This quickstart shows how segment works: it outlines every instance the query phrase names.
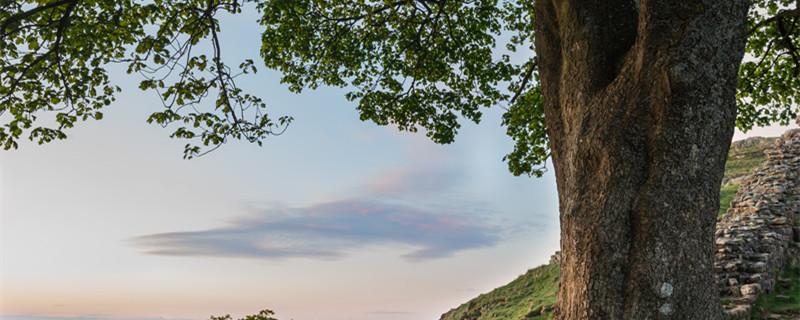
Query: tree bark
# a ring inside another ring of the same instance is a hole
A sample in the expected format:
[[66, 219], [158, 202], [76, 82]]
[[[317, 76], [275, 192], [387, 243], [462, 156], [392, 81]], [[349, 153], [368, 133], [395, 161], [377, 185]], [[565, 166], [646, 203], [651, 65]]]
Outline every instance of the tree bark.
[[562, 258], [556, 319], [724, 319], [713, 275], [713, 236], [719, 201], [719, 187], [736, 117], [735, 92], [739, 65], [744, 55], [748, 0], [669, 1], [665, 0], [536, 0], [534, 21], [545, 112], [559, 194]]

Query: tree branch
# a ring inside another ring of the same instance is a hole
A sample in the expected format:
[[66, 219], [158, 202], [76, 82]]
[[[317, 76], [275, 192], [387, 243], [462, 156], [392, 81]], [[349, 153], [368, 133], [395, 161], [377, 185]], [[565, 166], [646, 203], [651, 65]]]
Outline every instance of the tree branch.
[[785, 10], [770, 18], [762, 21], [753, 26], [747, 33], [749, 35], [765, 25], [779, 20], [784, 18], [791, 17], [800, 17], [800, 3], [798, 3], [798, 7], [792, 10]]
[[538, 63], [538, 59], [533, 58], [535, 59], [534, 60], [530, 67], [528, 69], [518, 89], [515, 94], [510, 101], [509, 104], [513, 104], [516, 99], [520, 96], [527, 83], [532, 75], [532, 74]]
[[52, 3], [39, 7], [34, 8], [30, 10], [13, 15], [4, 21], [0, 26], [0, 38], [6, 36], [6, 30], [9, 25], [14, 22], [22, 20], [42, 11], [63, 5], [68, 3], [74, 6], [80, 0], [63, 0]]
[[327, 18], [327, 20], [339, 22], [344, 22], [354, 20], [360, 20], [364, 18], [369, 15], [376, 14], [380, 13], [389, 9], [402, 5], [406, 4], [411, 0], [401, 0], [390, 4], [385, 5], [373, 11], [357, 16], [341, 18], [336, 19], [332, 18]]
[[797, 21], [796, 17], [788, 30], [785, 29], [783, 19], [778, 20], [779, 31], [781, 32], [785, 45], [789, 51], [791, 57], [795, 65], [794, 69], [793, 76], [797, 76], [798, 72], [800, 72], [800, 60], [798, 57], [797, 49], [794, 46], [790, 37], [791, 32], [794, 31], [795, 26]]
[[[64, 1], [69, 4], [63, 16], [59, 19], [58, 24], [59, 22], [56, 32], [56, 38], [53, 44], [48, 51], [38, 57], [24, 68], [20, 73], [20, 77], [11, 82], [8, 93], [0, 99], [5, 99], [11, 96], [15, 91], [20, 82], [25, 78], [26, 73], [33, 67], [41, 62], [55, 52], [57, 62], [59, 61], [58, 52], [60, 48], [64, 30], [69, 23], [69, 18], [73, 10], [77, 4], [77, 0], [72, 1]], [[66, 86], [65, 90], [70, 90]]]

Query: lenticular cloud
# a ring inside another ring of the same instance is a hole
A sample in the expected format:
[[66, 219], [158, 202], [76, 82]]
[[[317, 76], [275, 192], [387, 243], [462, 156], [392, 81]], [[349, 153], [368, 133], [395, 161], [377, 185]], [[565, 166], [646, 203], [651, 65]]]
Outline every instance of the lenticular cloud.
[[143, 236], [132, 239], [136, 245], [145, 248], [146, 253], [158, 255], [232, 257], [272, 259], [294, 257], [305, 257], [329, 259], [344, 256], [351, 250], [370, 245], [386, 245], [401, 244], [415, 248], [402, 257], [414, 261], [452, 256], [456, 251], [492, 246], [498, 241], [497, 230], [476, 219], [472, 214], [439, 208], [414, 206], [409, 204], [377, 199], [369, 200], [350, 199], [297, 208], [274, 208], [257, 212], [219, 228], [199, 231], [163, 233]]

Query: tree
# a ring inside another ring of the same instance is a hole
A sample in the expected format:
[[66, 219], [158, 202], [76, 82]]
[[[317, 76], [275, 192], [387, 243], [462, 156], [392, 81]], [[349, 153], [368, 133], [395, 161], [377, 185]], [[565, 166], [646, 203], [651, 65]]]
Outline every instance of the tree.
[[[354, 88], [346, 97], [357, 102], [362, 119], [411, 131], [422, 129], [437, 143], [452, 143], [462, 117], [478, 123], [482, 106], [507, 105], [503, 121], [517, 145], [505, 158], [513, 174], [541, 175], [544, 162], [551, 154], [558, 184], [563, 258], [557, 315], [560, 319], [598, 318], [607, 319], [723, 319], [713, 275], [713, 231], [724, 161], [735, 124], [744, 129], [777, 121], [785, 123], [796, 116], [799, 83], [800, 2], [787, 0], [663, 1], [516, 0], [500, 4], [492, 0], [386, 0], [382, 1], [254, 0], [264, 28], [261, 56], [266, 66], [283, 72], [283, 80], [295, 92], [324, 85]], [[236, 74], [222, 61], [217, 14], [241, 12], [244, 0], [157, 0], [150, 2], [73, 0], [20, 2], [0, 0], [0, 117], [5, 116], [0, 139], [7, 150], [25, 133], [39, 143], [66, 138], [64, 131], [80, 120], [99, 118], [117, 90], [102, 67], [110, 63], [124, 63], [145, 77], [140, 88], [156, 90], [164, 100], [164, 108], [147, 119], [162, 125], [179, 124], [172, 137], [199, 140], [202, 146], [187, 144], [186, 157], [196, 156], [235, 137], [257, 143], [285, 129], [292, 117], [268, 118], [263, 101], [238, 89], [234, 80], [239, 74], [257, 71], [252, 60], [241, 64]], [[511, 36], [505, 50], [536, 50], [521, 64], [493, 49], [499, 37]], [[35, 126], [39, 111], [55, 112], [56, 127]], [[210, 95], [215, 95], [214, 103], [202, 103]]]
[[[237, 320], [277, 320], [276, 318], [270, 317], [275, 314], [272, 310], [267, 309], [261, 310], [258, 314], [250, 315], [244, 317]], [[224, 316], [211, 316], [209, 320], [234, 320], [229, 314]]]
[[545, 111], [558, 185], [562, 227], [562, 251], [561, 288], [557, 313], [562, 319], [623, 319], [670, 318], [723, 319], [713, 268], [715, 217], [709, 213], [719, 204], [719, 187], [736, 116], [735, 94], [738, 66], [744, 52], [747, 5], [746, 1], [686, 2], [649, 1], [626, 6], [597, 3], [582, 5], [539, 3], [536, 11], [537, 53], [542, 62], [540, 71]]

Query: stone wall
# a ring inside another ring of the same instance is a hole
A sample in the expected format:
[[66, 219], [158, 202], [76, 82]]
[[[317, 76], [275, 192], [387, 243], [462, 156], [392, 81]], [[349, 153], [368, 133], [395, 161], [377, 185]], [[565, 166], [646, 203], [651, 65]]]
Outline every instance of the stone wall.
[[748, 313], [759, 293], [768, 293], [774, 288], [777, 275], [784, 266], [788, 254], [800, 254], [800, 228], [795, 224], [800, 222], [800, 129], [794, 129], [783, 134], [781, 138], [776, 140], [774, 149], [765, 151], [768, 159], [763, 166], [755, 170], [753, 174], [742, 179], [738, 193], [731, 203], [731, 207], [717, 224], [715, 244], [717, 248], [715, 267], [717, 274], [717, 285], [723, 299], [730, 302], [725, 304], [729, 314]]
[[557, 251], [550, 257], [549, 264], [560, 264], [561, 260], [561, 250]]

